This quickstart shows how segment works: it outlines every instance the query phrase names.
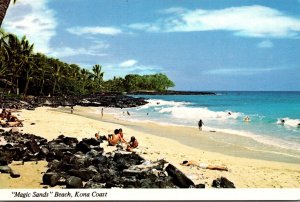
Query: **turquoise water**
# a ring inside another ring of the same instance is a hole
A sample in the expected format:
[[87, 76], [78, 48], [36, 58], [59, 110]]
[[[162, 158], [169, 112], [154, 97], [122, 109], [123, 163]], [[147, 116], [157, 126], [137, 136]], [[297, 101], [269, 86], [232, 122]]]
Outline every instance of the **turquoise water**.
[[[149, 104], [137, 108], [125, 109], [130, 112], [130, 116], [125, 116], [127, 120], [142, 121], [150, 121], [157, 122], [161, 124], [172, 124], [196, 127], [199, 119], [203, 119], [204, 125], [203, 130], [216, 130], [239, 135], [246, 136], [262, 143], [278, 146], [283, 148], [300, 150], [300, 126], [297, 125], [300, 123], [300, 92], [216, 92], [217, 96], [204, 95], [144, 95], [135, 97], [144, 97], [148, 99]], [[244, 116], [249, 116], [251, 122], [243, 122]], [[280, 124], [280, 119], [285, 119], [285, 125]]]

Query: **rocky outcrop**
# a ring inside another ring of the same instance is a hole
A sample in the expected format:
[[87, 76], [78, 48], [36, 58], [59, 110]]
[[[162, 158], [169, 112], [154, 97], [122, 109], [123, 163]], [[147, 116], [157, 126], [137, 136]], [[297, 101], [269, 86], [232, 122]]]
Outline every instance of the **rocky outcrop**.
[[[152, 162], [145, 159], [138, 154], [119, 150], [113, 152], [107, 153], [100, 146], [102, 142], [92, 138], [85, 138], [80, 141], [76, 138], [60, 135], [55, 139], [48, 141], [44, 138], [30, 134], [14, 133], [1, 131], [0, 136], [7, 143], [0, 145], [0, 173], [9, 173], [13, 178], [20, 177], [19, 173], [10, 169], [9, 164], [13, 161], [35, 161], [44, 160], [48, 161], [48, 170], [44, 173], [42, 181], [44, 185], [53, 186], [59, 185], [68, 188], [109, 188], [113, 187], [128, 188], [205, 188], [205, 184], [199, 184], [195, 185], [193, 181], [173, 165], [164, 160], [159, 160]], [[234, 184], [225, 177], [221, 177], [212, 182], [212, 187], [221, 188], [235, 188]]]
[[0, 145], [0, 173], [10, 173], [12, 177], [19, 177], [20, 174], [11, 170], [9, 164], [13, 161], [35, 161], [44, 160], [48, 161], [48, 170], [43, 174], [43, 185], [54, 186], [59, 185], [68, 188], [109, 188], [113, 187], [128, 188], [188, 188], [193, 187], [204, 188], [204, 185], [196, 185], [186, 176], [174, 166], [163, 160], [159, 160], [155, 162], [148, 161], [139, 155], [134, 153], [118, 150], [107, 154], [100, 146], [102, 142], [92, 138], [85, 138], [80, 141], [75, 138], [60, 135], [55, 140], [48, 141], [44, 138], [29, 134], [6, 132], [1, 132], [0, 137], [5, 139], [6, 145]]
[[197, 91], [178, 91], [169, 90], [165, 91], [139, 91], [127, 93], [130, 95], [216, 95], [216, 93], [212, 92], [207, 92], [201, 91], [203, 92]]
[[75, 96], [56, 96], [48, 97], [44, 96], [28, 97], [21, 100], [21, 99], [4, 98], [0, 99], [1, 107], [4, 108], [24, 109], [32, 110], [36, 107], [47, 106], [53, 107], [64, 106], [73, 106], [77, 105], [82, 106], [109, 107], [122, 108], [126, 108], [135, 107], [143, 105], [147, 103], [144, 98], [137, 98], [129, 96], [124, 95], [120, 93], [100, 93], [98, 94], [87, 95]]

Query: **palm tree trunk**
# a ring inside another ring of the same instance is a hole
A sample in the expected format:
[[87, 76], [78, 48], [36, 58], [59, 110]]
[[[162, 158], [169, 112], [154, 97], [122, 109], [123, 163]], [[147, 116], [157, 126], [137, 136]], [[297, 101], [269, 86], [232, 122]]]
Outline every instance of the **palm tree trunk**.
[[42, 81], [40, 92], [40, 93], [38, 94], [43, 95], [43, 90], [44, 82], [44, 78]]
[[6, 14], [6, 12], [8, 8], [11, 1], [12, 0], [1, 0], [0, 7], [0, 27], [1, 27], [3, 20]]
[[29, 84], [30, 80], [28, 79], [26, 82], [26, 83], [23, 95], [26, 96], [27, 94]]
[[52, 90], [52, 94], [53, 96], [55, 91], [57, 80], [56, 82], [56, 78], [54, 81], [53, 92]]

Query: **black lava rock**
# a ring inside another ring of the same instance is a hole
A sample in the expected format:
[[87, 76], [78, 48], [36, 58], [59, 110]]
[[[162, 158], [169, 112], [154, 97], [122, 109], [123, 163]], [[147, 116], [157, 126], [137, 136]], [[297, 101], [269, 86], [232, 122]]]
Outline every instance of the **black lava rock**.
[[234, 183], [227, 179], [228, 178], [222, 177], [220, 178], [215, 179], [217, 180], [213, 180], [212, 185], [212, 187], [219, 188], [235, 188]]
[[67, 177], [66, 184], [66, 188], [81, 188], [83, 187], [83, 183], [81, 179], [81, 178], [73, 176], [72, 176], [68, 178]]
[[47, 172], [49, 173], [45, 173], [43, 176], [43, 184], [48, 185], [50, 185], [52, 187], [57, 185], [60, 178], [58, 174], [53, 172]]
[[189, 188], [191, 186], [195, 186], [192, 180], [191, 180], [184, 174], [174, 166], [171, 164], [169, 164], [166, 168], [166, 170], [169, 176], [173, 177], [173, 180], [176, 185], [181, 188]]

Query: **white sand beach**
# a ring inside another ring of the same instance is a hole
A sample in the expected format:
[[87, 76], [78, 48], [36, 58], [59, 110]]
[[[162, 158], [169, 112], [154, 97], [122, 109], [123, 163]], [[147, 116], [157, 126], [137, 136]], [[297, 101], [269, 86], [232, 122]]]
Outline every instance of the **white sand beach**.
[[[214, 179], [222, 176], [227, 178], [234, 183], [237, 188], [300, 188], [300, 163], [292, 160], [288, 162], [284, 162], [271, 157], [270, 152], [265, 159], [259, 156], [265, 152], [253, 151], [248, 151], [244, 148], [236, 146], [229, 146], [222, 149], [234, 150], [238, 155], [232, 155], [220, 152], [220, 149], [213, 153], [212, 148], [220, 148], [220, 146], [218, 142], [211, 139], [211, 135], [219, 136], [218, 132], [211, 133], [204, 131], [199, 132], [197, 128], [191, 128], [175, 126], [163, 126], [156, 124], [136, 123], [139, 127], [134, 127], [134, 123], [127, 122], [123, 120], [119, 120], [110, 115], [105, 114], [101, 121], [100, 113], [98, 121], [94, 118], [97, 114], [93, 113], [96, 108], [88, 107], [76, 107], [73, 114], [70, 113], [70, 109], [41, 107], [34, 110], [23, 110], [17, 114], [19, 118], [24, 120], [24, 127], [19, 128], [21, 132], [34, 134], [45, 138], [51, 140], [62, 134], [66, 136], [76, 137], [79, 139], [87, 137], [93, 137], [96, 132], [100, 131], [100, 135], [106, 135], [113, 132], [114, 129], [119, 128], [123, 129], [125, 139], [128, 140], [134, 135], [139, 141], [139, 151], [144, 158], [150, 160], [164, 159], [174, 165], [184, 173], [197, 184], [202, 183], [209, 187]], [[15, 162], [10, 166], [21, 174], [20, 178], [12, 178], [6, 174], [0, 174], [0, 188], [42, 188], [42, 173], [47, 170], [47, 161], [41, 161], [37, 164], [34, 162], [27, 162], [22, 166], [19, 162]], [[194, 160], [200, 163], [204, 163], [227, 166], [230, 171], [223, 171], [202, 169], [194, 166], [181, 166], [180, 163], [184, 160]], [[181, 140], [189, 138], [182, 135], [188, 132], [191, 136], [197, 135], [198, 140], [207, 147], [197, 148], [187, 142]], [[107, 146], [107, 141], [101, 144], [105, 152], [116, 149], [115, 147]], [[151, 133], [151, 127], [153, 131], [161, 131], [161, 136]], [[295, 160], [299, 157], [295, 155]], [[277, 156], [279, 159], [284, 157]], [[89, 115], [92, 117], [83, 117]]]

